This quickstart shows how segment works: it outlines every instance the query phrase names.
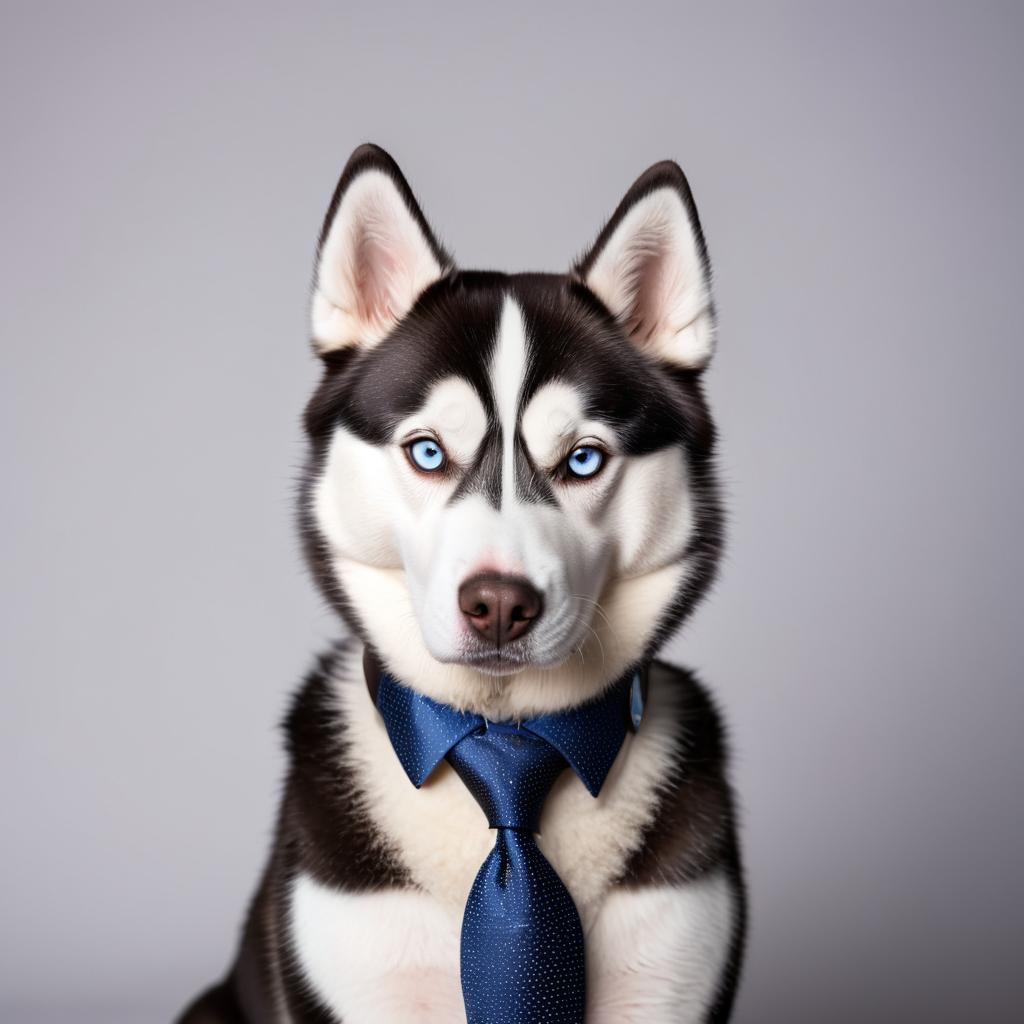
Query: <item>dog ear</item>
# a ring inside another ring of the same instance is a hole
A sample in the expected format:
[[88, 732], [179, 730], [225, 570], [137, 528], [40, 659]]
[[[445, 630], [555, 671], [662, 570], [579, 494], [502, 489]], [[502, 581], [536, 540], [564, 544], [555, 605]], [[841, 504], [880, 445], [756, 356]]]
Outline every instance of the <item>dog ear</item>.
[[710, 269], [704, 239], [690, 189], [683, 172], [676, 163], [666, 160], [651, 167], [633, 184], [589, 251], [574, 267], [574, 272], [609, 309], [638, 348], [656, 358], [687, 369], [701, 370], [710, 360], [714, 345], [715, 314], [710, 291]]
[[381, 340], [411, 309], [422, 292], [451, 269], [452, 260], [433, 235], [405, 179], [394, 160], [381, 148], [367, 144], [355, 150], [343, 171], [326, 215], [319, 239], [312, 306], [312, 332], [315, 349], [322, 355], [352, 345], [371, 345]]

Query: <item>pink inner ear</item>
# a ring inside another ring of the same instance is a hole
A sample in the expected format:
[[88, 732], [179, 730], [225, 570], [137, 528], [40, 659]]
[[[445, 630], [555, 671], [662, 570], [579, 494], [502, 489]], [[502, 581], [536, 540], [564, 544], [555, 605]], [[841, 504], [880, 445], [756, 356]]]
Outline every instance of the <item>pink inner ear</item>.
[[372, 202], [362, 213], [361, 219], [356, 226], [352, 249], [356, 305], [360, 318], [374, 329], [386, 329], [405, 315], [415, 301], [417, 276], [422, 274], [426, 243], [423, 239], [410, 237], [408, 232], [418, 230], [410, 217], [386, 203]]
[[706, 365], [713, 342], [710, 302], [705, 270], [696, 237], [681, 199], [671, 190], [660, 190], [641, 199], [629, 210], [587, 272], [587, 283], [612, 311], [637, 347], [650, 350], [659, 357], [691, 368]]
[[379, 328], [394, 322], [407, 312], [411, 302], [411, 266], [416, 257], [411, 247], [393, 232], [389, 232], [380, 220], [371, 220], [362, 225], [355, 243], [353, 254], [358, 315], [365, 322]]
[[376, 344], [407, 314], [421, 291], [441, 276], [443, 268], [431, 240], [423, 228], [416, 208], [408, 206], [397, 184], [381, 171], [372, 170], [354, 180], [339, 204], [322, 246], [313, 303], [313, 326], [317, 347], [323, 352], [352, 344]]
[[672, 266], [670, 233], [663, 224], [656, 222], [642, 225], [629, 240], [619, 257], [616, 272], [621, 281], [621, 293], [626, 303], [620, 315], [627, 333], [640, 343], [650, 339], [663, 325], [668, 288], [671, 284]]

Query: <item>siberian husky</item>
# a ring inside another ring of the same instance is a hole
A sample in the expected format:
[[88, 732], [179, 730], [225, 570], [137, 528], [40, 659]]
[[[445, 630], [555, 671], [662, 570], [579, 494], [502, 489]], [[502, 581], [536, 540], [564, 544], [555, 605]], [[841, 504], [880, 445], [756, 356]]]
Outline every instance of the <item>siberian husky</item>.
[[459, 977], [459, 928], [467, 893], [494, 840], [478, 804], [445, 762], [418, 791], [399, 765], [373, 700], [379, 666], [421, 694], [498, 721], [582, 704], [633, 672], [645, 706], [597, 799], [567, 770], [546, 801], [538, 843], [572, 894], [586, 932], [587, 1024], [722, 1022], [730, 1016], [744, 942], [745, 896], [722, 728], [710, 698], [690, 672], [653, 659], [661, 645], [695, 607], [714, 577], [722, 545], [722, 516], [713, 458], [715, 432], [700, 381], [714, 349], [715, 321], [705, 243], [687, 180], [675, 162], [656, 163], [634, 183], [590, 249], [566, 274], [461, 271], [435, 237], [396, 163], [378, 147], [357, 148], [341, 175], [319, 237], [312, 302], [312, 340], [324, 373], [305, 413], [309, 452], [298, 515], [314, 579], [353, 635], [322, 655], [294, 698], [285, 726], [290, 762], [272, 850], [227, 980], [198, 997], [181, 1022], [448, 1024], [465, 1020]]

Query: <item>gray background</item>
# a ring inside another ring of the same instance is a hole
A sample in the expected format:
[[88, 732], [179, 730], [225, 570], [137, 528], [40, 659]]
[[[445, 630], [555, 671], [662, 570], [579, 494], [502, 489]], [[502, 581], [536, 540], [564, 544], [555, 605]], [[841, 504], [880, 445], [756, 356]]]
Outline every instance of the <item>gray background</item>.
[[590, 240], [636, 174], [667, 155], [689, 172], [716, 264], [722, 343], [708, 378], [733, 517], [728, 558], [719, 588], [670, 651], [710, 680], [732, 725], [754, 916], [737, 1021], [1007, 1021], [1020, 1018], [1024, 832], [1021, 813], [1021, 498], [1022, 11], [1013, 6], [585, 4], [484, 9], [475, 3], [342, 6], [4, 4], [1, 32], [3, 433], [0, 1020], [166, 1021], [185, 998], [224, 968], [267, 845], [283, 763], [275, 724], [314, 651], [337, 632], [302, 569], [290, 513], [302, 450], [298, 416], [318, 370], [307, 348], [307, 296], [313, 240], [340, 167], [355, 144], [369, 138], [392, 150], [462, 265], [560, 269]]

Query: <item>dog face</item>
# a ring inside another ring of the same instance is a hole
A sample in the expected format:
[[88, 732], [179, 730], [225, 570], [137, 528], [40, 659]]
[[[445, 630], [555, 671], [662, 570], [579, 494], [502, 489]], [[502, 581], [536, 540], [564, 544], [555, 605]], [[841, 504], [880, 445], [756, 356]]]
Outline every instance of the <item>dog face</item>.
[[712, 351], [714, 323], [703, 238], [685, 179], [675, 164], [657, 164], [635, 183], [588, 254], [567, 275], [511, 275], [457, 270], [434, 238], [396, 164], [376, 147], [361, 147], [349, 161], [330, 205], [320, 240], [313, 303], [313, 338], [326, 372], [306, 412], [312, 451], [303, 489], [301, 514], [308, 556], [326, 595], [395, 675], [438, 700], [496, 715], [536, 713], [583, 702], [652, 652], [710, 583], [720, 546], [721, 520], [711, 462], [713, 431], [698, 379]]

